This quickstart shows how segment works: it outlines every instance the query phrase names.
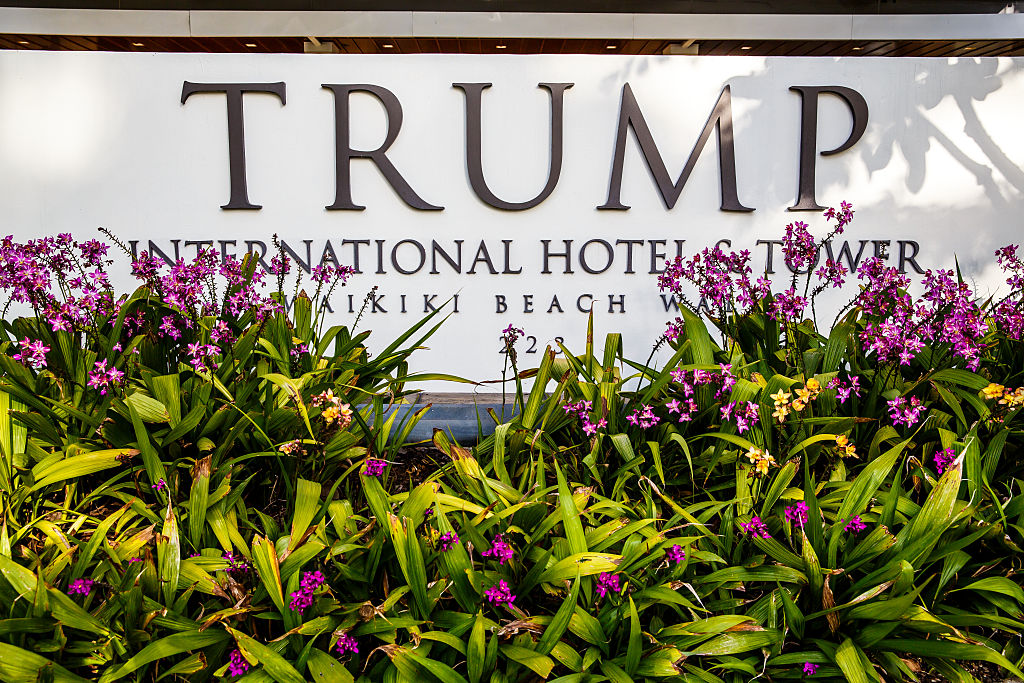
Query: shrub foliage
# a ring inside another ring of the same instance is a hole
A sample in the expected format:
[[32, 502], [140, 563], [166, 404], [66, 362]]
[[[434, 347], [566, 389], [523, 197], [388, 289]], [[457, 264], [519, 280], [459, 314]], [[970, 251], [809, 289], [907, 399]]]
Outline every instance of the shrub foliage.
[[591, 324], [585, 349], [549, 348], [537, 368], [519, 369], [515, 349], [522, 330], [504, 330], [517, 411], [471, 447], [435, 431], [436, 467], [424, 478], [403, 470], [403, 444], [425, 410], [393, 410], [412, 380], [405, 361], [442, 322], [434, 313], [370, 355], [368, 333], [325, 324], [324, 303], [353, 273], [333, 263], [293, 274], [287, 255], [237, 260], [207, 252], [171, 265], [144, 253], [132, 258], [139, 289], [118, 298], [109, 283], [106, 245], [63, 237], [0, 244], [0, 284], [25, 314], [5, 316], [0, 347], [0, 681], [156, 680], [525, 682], [827, 680], [916, 680], [922, 663], [953, 681], [973, 681], [966, 662], [984, 662], [1022, 677], [1024, 499], [1019, 412], [1024, 405], [1021, 296], [1024, 269], [1011, 246], [998, 252], [1011, 294], [983, 301], [952, 271], [930, 272], [917, 284], [875, 258], [858, 265], [852, 301], [825, 333], [816, 325], [816, 297], [854, 277], [831, 259], [817, 266], [824, 242], [849, 226], [852, 209], [825, 212], [829, 233], [816, 241], [802, 222], [787, 227], [782, 253], [793, 278], [781, 292], [750, 273], [749, 254], [709, 250], [669, 264], [659, 283], [680, 301], [680, 315], [665, 332], [661, 364], [627, 358], [616, 333], [596, 345]]

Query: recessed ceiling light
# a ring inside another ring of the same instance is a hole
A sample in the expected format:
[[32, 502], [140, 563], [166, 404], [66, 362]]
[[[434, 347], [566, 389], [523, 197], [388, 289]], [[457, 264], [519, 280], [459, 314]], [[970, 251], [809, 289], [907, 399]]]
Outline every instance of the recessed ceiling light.
[[961, 49], [965, 50], [969, 50], [973, 49], [973, 48], [969, 46], [966, 46]]
[[395, 47], [390, 43], [386, 43], [382, 45], [383, 48], [388, 49]]
[[750, 50], [751, 48], [751, 46], [741, 46], [740, 50]]
[[862, 47], [860, 46], [854, 46], [852, 49], [852, 50], [857, 51], [862, 50]]
[[503, 44], [499, 44], [495, 46], [497, 50], [498, 49], [506, 49], [507, 46]]
[[618, 46], [614, 44], [611, 44], [606, 46], [606, 49], [613, 50], [613, 49], [617, 49]]
[[253, 48], [257, 47], [257, 44], [255, 43], [245, 43], [245, 46], [249, 48]]
[[143, 47], [144, 45], [144, 43], [138, 42], [133, 42], [132, 45], [136, 47]]
[[25, 40], [19, 40], [18, 43], [22, 45], [28, 45], [30, 44], [29, 41]]

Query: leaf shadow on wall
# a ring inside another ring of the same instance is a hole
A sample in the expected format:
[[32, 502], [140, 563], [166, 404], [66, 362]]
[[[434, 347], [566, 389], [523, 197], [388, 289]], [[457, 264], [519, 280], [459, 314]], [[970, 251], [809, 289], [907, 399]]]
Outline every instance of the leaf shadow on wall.
[[[979, 117], [976, 104], [1003, 87], [1003, 78], [998, 74], [999, 62], [994, 59], [958, 59], [941, 62], [941, 68], [933, 69], [924, 64], [917, 69], [912, 98], [920, 104], [903, 120], [874, 121], [878, 143], [874, 150], [862, 149], [861, 155], [869, 171], [878, 171], [888, 166], [897, 150], [907, 163], [906, 189], [915, 194], [921, 191], [926, 177], [926, 155], [934, 141], [973, 176], [994, 206], [1004, 207], [1013, 199], [1019, 201], [1020, 197], [1007, 197], [996, 181], [995, 170], [1019, 193], [1024, 193], [1024, 170], [1010, 158], [988, 132]], [[984, 156], [980, 162], [963, 149], [927, 115], [927, 111], [935, 110], [947, 96], [952, 97], [963, 118], [963, 131], [977, 146]], [[962, 85], [950, 93], [942, 84], [951, 79]], [[951, 69], [967, 76], [947, 79]]]

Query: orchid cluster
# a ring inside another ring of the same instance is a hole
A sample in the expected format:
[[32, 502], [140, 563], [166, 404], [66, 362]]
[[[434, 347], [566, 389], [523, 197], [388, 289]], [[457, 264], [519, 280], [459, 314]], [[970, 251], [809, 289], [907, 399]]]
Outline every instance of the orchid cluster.
[[521, 328], [516, 328], [513, 324], [509, 324], [502, 332], [505, 344], [503, 351], [506, 357], [506, 370], [509, 363], [515, 368], [517, 359], [517, 353], [515, 347], [516, 343], [520, 337], [525, 336], [525, 330]]
[[[677, 257], [666, 265], [658, 280], [661, 291], [670, 292], [694, 311], [706, 309], [715, 317], [721, 319], [737, 308], [741, 314], [748, 311], [770, 293], [770, 283], [766, 277], [755, 280], [751, 280], [750, 254], [748, 250], [726, 253], [719, 246], [704, 250], [688, 259]], [[697, 307], [690, 303], [683, 290], [686, 283], [695, 286], [701, 298]], [[678, 336], [683, 321], [679, 320], [670, 325], [669, 336]]]
[[502, 332], [502, 334], [505, 339], [507, 345], [510, 349], [515, 344], [519, 338], [525, 335], [525, 331], [521, 328], [516, 328], [513, 324], [509, 324]]
[[366, 458], [365, 465], [361, 474], [370, 477], [381, 477], [389, 463], [385, 460], [373, 458]]
[[301, 614], [313, 604], [315, 592], [325, 583], [325, 578], [321, 571], [314, 571], [312, 572], [304, 572], [300, 582], [300, 588], [296, 591], [291, 593], [290, 609]]
[[756, 446], [751, 446], [746, 455], [751, 464], [754, 466], [751, 476], [761, 477], [766, 476], [772, 466], [776, 466], [777, 464], [774, 458], [768, 451]]
[[844, 286], [849, 272], [845, 267], [835, 260], [828, 258], [823, 265], [815, 271], [815, 275], [819, 282], [814, 291], [818, 293], [828, 287], [838, 289]]
[[908, 365], [925, 346], [945, 345], [972, 370], [978, 369], [983, 348], [982, 340], [988, 331], [984, 312], [967, 283], [954, 279], [952, 270], [927, 271], [922, 281], [924, 292], [915, 300], [907, 291], [911, 281], [894, 267], [886, 267], [878, 257], [865, 261], [858, 269], [858, 279], [866, 281], [855, 302], [870, 319], [860, 336], [865, 352], [872, 354], [880, 361]]
[[94, 579], [86, 578], [82, 578], [76, 580], [71, 583], [67, 591], [67, 595], [78, 595], [89, 596], [95, 583]]
[[348, 403], [344, 403], [342, 398], [335, 395], [331, 388], [312, 397], [311, 402], [313, 406], [322, 407], [321, 416], [328, 426], [337, 422], [338, 429], [344, 429], [349, 426], [352, 420], [352, 409]]
[[846, 519], [840, 520], [840, 523], [844, 524], [844, 531], [850, 532], [855, 534], [866, 529], [867, 525], [861, 519], [860, 515], [853, 515], [848, 522]]
[[751, 426], [756, 425], [759, 420], [759, 407], [757, 403], [748, 401], [744, 402], [730, 402], [721, 407], [720, 411], [723, 420], [731, 420], [735, 422], [739, 433], [742, 434], [749, 430]]
[[590, 414], [593, 406], [593, 402], [588, 400], [581, 400], [577, 402], [567, 402], [562, 407], [566, 414], [576, 414], [581, 423], [584, 433], [592, 437], [600, 428], [604, 428], [608, 425], [606, 419], [602, 417], [596, 422], [591, 421]]
[[515, 599], [515, 595], [511, 593], [510, 588], [505, 580], [499, 580], [499, 582], [486, 590], [485, 595], [486, 599], [491, 603], [497, 605], [511, 605]]
[[675, 544], [666, 551], [666, 555], [669, 560], [670, 561], [677, 565], [682, 563], [686, 558], [686, 553], [679, 544]]
[[[844, 201], [838, 210], [830, 207], [823, 214], [827, 223], [835, 222], [830, 232], [818, 242], [814, 239], [807, 224], [799, 221], [786, 226], [782, 244], [784, 262], [793, 275], [790, 288], [775, 295], [770, 302], [767, 313], [778, 322], [798, 322], [804, 315], [807, 307], [816, 296], [829, 288], [841, 288], [845, 283], [849, 271], [836, 260], [829, 258], [814, 273], [817, 282], [811, 291], [811, 272], [820, 259], [821, 250], [835, 236], [843, 233], [846, 226], [852, 221], [853, 215], [852, 205]], [[807, 276], [802, 295], [797, 289], [797, 277], [800, 273]]]
[[[831, 258], [826, 258], [825, 263], [814, 272], [817, 282], [812, 294], [812, 298], [828, 288], [841, 288], [845, 283], [849, 272], [841, 263]], [[835, 222], [831, 232], [822, 239], [816, 252], [814, 262], [817, 262], [821, 247], [834, 237], [843, 233], [846, 226], [853, 220], [852, 204], [842, 201], [838, 210], [832, 207], [828, 208], [823, 214], [827, 222]]]
[[854, 443], [850, 441], [848, 435], [840, 434], [835, 436], [836, 447], [841, 457], [856, 457], [856, 448]]
[[784, 423], [786, 417], [792, 412], [802, 412], [807, 405], [818, 398], [821, 390], [821, 383], [813, 377], [807, 380], [804, 387], [795, 390], [796, 398], [790, 400], [794, 393], [781, 390], [769, 396], [774, 400], [774, 410], [772, 415], [780, 424]]
[[[265, 293], [266, 267], [262, 259], [250, 254], [243, 259], [200, 246], [191, 260], [134, 251], [106, 232], [131, 258], [131, 274], [159, 302], [159, 306], [140, 307], [124, 316], [120, 329], [111, 324], [129, 298], [116, 298], [106, 268], [114, 262], [107, 259], [109, 246], [98, 240], [77, 241], [68, 233], [18, 243], [9, 235], [0, 242], [0, 289], [7, 293], [9, 302], [30, 306], [51, 332], [75, 332], [101, 336], [116, 328], [123, 338], [110, 340], [114, 351], [122, 351], [137, 334], [171, 341], [170, 361], [186, 361], [198, 373], [207, 373], [217, 369], [220, 357], [235, 343], [238, 322], [259, 324], [283, 310], [279, 293]], [[47, 367], [47, 354], [53, 345], [42, 329], [38, 339], [23, 338], [14, 359], [38, 371]], [[99, 360], [112, 366], [98, 365], [89, 373], [88, 385], [105, 395], [122, 382], [125, 368], [115, 369], [113, 361]], [[325, 262], [309, 269], [318, 288], [343, 283], [355, 272], [352, 268]], [[280, 273], [290, 269], [287, 255], [274, 260]]]
[[756, 515], [752, 517], [750, 522], [741, 522], [740, 525], [748, 535], [754, 538], [770, 539], [771, 536], [766, 525], [760, 517]]
[[685, 322], [681, 317], [677, 317], [672, 321], [668, 321], [666, 324], [666, 329], [663, 335], [664, 339], [670, 342], [678, 342], [685, 334]]
[[[168, 265], [163, 259], [142, 250], [132, 262], [132, 274], [159, 294], [162, 302], [176, 312], [168, 326], [188, 324], [184, 321], [210, 316], [228, 316], [235, 318], [252, 311], [257, 323], [282, 310], [281, 303], [259, 291], [265, 286], [266, 273], [257, 267], [255, 261], [241, 261], [232, 255], [219, 256], [213, 248], [200, 248], [191, 262], [181, 258]], [[218, 292], [218, 278], [223, 281], [224, 293]], [[167, 328], [166, 333], [173, 337], [173, 332]], [[166, 265], [169, 272], [161, 273]]]
[[852, 204], [845, 201], [841, 201], [839, 210], [832, 207], [827, 208], [823, 214], [827, 221], [835, 221], [835, 225], [833, 234], [841, 234], [847, 225], [852, 222], [853, 216]]
[[675, 399], [671, 399], [664, 404], [670, 414], [679, 414], [678, 422], [684, 422], [692, 420], [694, 415], [698, 410], [698, 406], [694, 397], [686, 397], [681, 401]]
[[511, 561], [514, 555], [513, 549], [504, 539], [503, 534], [497, 534], [494, 539], [490, 548], [482, 552], [481, 555], [487, 557], [492, 557], [498, 561], [499, 565], [503, 565], [506, 562]]
[[108, 361], [106, 359], [94, 363], [94, 368], [88, 374], [88, 386], [99, 390], [100, 395], [106, 395], [108, 388], [117, 388], [125, 378], [125, 373], [114, 367], [108, 367]]
[[771, 318], [780, 322], [797, 322], [802, 319], [809, 302], [805, 296], [798, 295], [795, 287], [791, 287], [787, 290], [776, 294], [772, 299], [769, 305], [768, 312]]
[[920, 420], [920, 416], [925, 408], [920, 399], [916, 397], [906, 398], [901, 396], [887, 401], [889, 416], [894, 425], [904, 425], [908, 427], [912, 427]]
[[807, 223], [800, 221], [786, 225], [782, 242], [782, 251], [786, 265], [793, 273], [805, 272], [814, 266], [818, 258], [818, 246], [814, 238], [809, 231]]
[[218, 363], [213, 359], [221, 354], [221, 349], [217, 345], [211, 344], [203, 344], [199, 342], [187, 344], [186, 354], [188, 355], [189, 363], [197, 373], [208, 373], [217, 369]]
[[665, 406], [670, 414], [679, 414], [678, 422], [684, 422], [692, 420], [698, 409], [696, 398], [697, 387], [708, 385], [713, 391], [715, 399], [720, 400], [727, 397], [737, 380], [729, 364], [720, 364], [720, 373], [699, 369], [687, 370], [680, 368], [673, 369], [670, 374], [675, 384], [682, 388], [683, 400], [672, 399], [666, 402]]
[[1020, 340], [1024, 335], [1024, 263], [1017, 254], [1018, 245], [1008, 245], [996, 251], [997, 263], [1002, 270], [1007, 273], [1006, 283], [1011, 286], [1011, 293], [995, 305], [993, 315], [996, 325], [1011, 339]]
[[948, 448], [941, 451], [937, 451], [933, 456], [933, 461], [938, 474], [942, 475], [956, 459], [956, 454], [954, 448]]
[[9, 301], [28, 305], [55, 330], [87, 330], [95, 318], [115, 315], [119, 310], [119, 303], [114, 300], [108, 276], [105, 271], [107, 246], [95, 239], [77, 243], [70, 234], [63, 233], [21, 243], [16, 242], [10, 234], [0, 242], [0, 289], [9, 293]]
[[224, 571], [235, 580], [239, 580], [245, 577], [251, 569], [251, 566], [243, 556], [230, 552], [225, 552], [222, 557], [227, 562], [227, 566]]
[[860, 398], [861, 394], [860, 378], [855, 375], [850, 375], [846, 382], [840, 380], [838, 376], [831, 379], [827, 387], [836, 391], [836, 397], [842, 405], [852, 394]]
[[442, 551], [447, 551], [457, 546], [460, 541], [458, 534], [453, 531], [451, 532], [446, 532], [440, 535], [439, 540], [439, 544]]
[[[694, 312], [705, 310], [713, 317], [721, 320], [731, 313], [746, 315], [761, 301], [767, 300], [767, 312], [772, 318], [781, 322], [798, 322], [803, 316], [812, 298], [829, 287], [842, 287], [849, 272], [837, 261], [829, 258], [814, 274], [818, 281], [808, 299], [812, 270], [819, 260], [822, 247], [835, 236], [842, 233], [853, 217], [852, 205], [842, 201], [839, 209], [830, 208], [823, 213], [827, 222], [834, 224], [830, 233], [820, 241], [815, 240], [806, 223], [797, 221], [786, 226], [781, 244], [784, 262], [793, 275], [793, 280], [788, 290], [772, 295], [770, 280], [765, 276], [753, 280], [749, 251], [725, 252], [718, 246], [707, 248], [687, 259], [678, 257], [667, 264], [658, 281], [661, 291], [670, 293]], [[682, 335], [685, 324], [681, 317], [669, 323], [664, 337], [675, 342]], [[695, 287], [700, 299], [696, 306], [688, 299], [684, 290], [687, 286]], [[807, 274], [807, 283], [802, 293], [798, 291], [796, 283], [797, 274]]]
[[631, 414], [626, 417], [626, 421], [635, 426], [645, 429], [655, 426], [660, 422], [660, 418], [654, 414], [652, 406], [647, 405], [642, 405], [634, 410]]
[[321, 285], [331, 283], [338, 282], [345, 284], [350, 277], [356, 273], [355, 269], [350, 266], [328, 265], [325, 263], [311, 268], [311, 279]]
[[670, 373], [674, 381], [682, 386], [684, 395], [689, 396], [693, 395], [695, 386], [709, 385], [714, 391], [714, 398], [719, 399], [726, 397], [736, 383], [737, 379], [733, 373], [731, 364], [719, 364], [720, 372], [716, 373], [697, 369], [690, 371], [678, 369], [674, 370]]
[[[183, 344], [187, 361], [198, 374], [209, 373], [217, 369], [219, 356], [235, 342], [229, 319], [236, 320], [249, 313], [257, 324], [284, 309], [273, 296], [260, 293], [264, 286], [266, 273], [249, 260], [241, 261], [231, 255], [220, 256], [211, 248], [200, 248], [190, 262], [181, 257], [171, 264], [142, 250], [132, 261], [132, 274], [154, 292], [170, 310], [169, 314], [161, 316], [156, 330], [161, 337]], [[136, 332], [144, 327], [145, 321], [140, 319], [133, 326]], [[218, 318], [211, 323], [209, 318]]]
[[281, 444], [278, 448], [279, 451], [287, 455], [295, 455], [297, 456], [305, 454], [305, 450], [301, 441], [297, 439]]
[[601, 572], [598, 576], [595, 588], [599, 596], [603, 598], [608, 594], [616, 594], [620, 592], [621, 588], [620, 579], [618, 575], [605, 572]]
[[785, 507], [784, 512], [785, 517], [788, 522], [797, 524], [802, 527], [806, 525], [808, 521], [809, 506], [803, 501], [799, 501], [793, 506], [789, 506]]
[[44, 345], [41, 340], [32, 341], [26, 337], [22, 341], [16, 342], [19, 346], [19, 352], [11, 356], [13, 359], [37, 370], [45, 368], [47, 363], [46, 358], [46, 354], [51, 348]]
[[229, 676], [234, 677], [242, 676], [249, 671], [250, 667], [244, 656], [239, 649], [236, 648], [230, 653], [227, 672]]
[[1013, 409], [1024, 406], [1024, 387], [1020, 387], [1016, 389], [1011, 389], [999, 384], [991, 383], [981, 391], [985, 398], [991, 400], [997, 400], [998, 404]]
[[358, 641], [352, 636], [346, 632], [339, 636], [335, 646], [336, 653], [339, 657], [349, 653], [358, 654], [359, 650]]

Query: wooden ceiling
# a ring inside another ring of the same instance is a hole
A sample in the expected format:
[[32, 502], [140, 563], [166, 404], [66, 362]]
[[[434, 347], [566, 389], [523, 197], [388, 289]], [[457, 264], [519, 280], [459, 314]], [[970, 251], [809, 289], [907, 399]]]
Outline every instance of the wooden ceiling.
[[[330, 38], [339, 53], [362, 54], [414, 54], [429, 53], [498, 54], [659, 54], [680, 41], [648, 40], [485, 38], [380, 38]], [[894, 41], [872, 42], [834, 41], [709, 41], [699, 42], [699, 55], [802, 56], [971, 57], [976, 56], [1024, 56], [1024, 40], [970, 41]], [[0, 49], [84, 50], [126, 52], [297, 53], [303, 53], [306, 38], [205, 38], [53, 36], [0, 34]]]

